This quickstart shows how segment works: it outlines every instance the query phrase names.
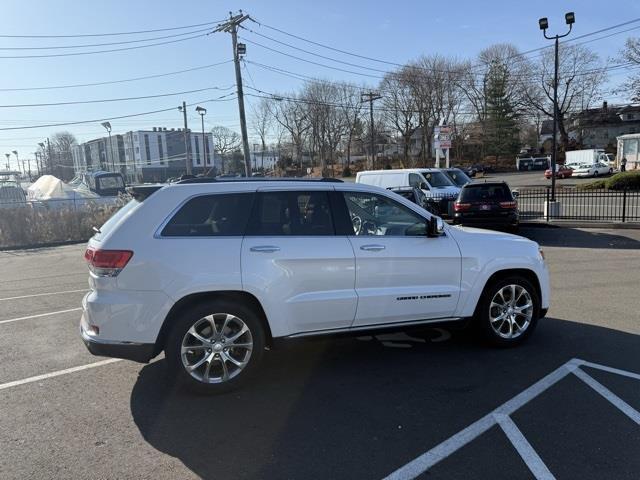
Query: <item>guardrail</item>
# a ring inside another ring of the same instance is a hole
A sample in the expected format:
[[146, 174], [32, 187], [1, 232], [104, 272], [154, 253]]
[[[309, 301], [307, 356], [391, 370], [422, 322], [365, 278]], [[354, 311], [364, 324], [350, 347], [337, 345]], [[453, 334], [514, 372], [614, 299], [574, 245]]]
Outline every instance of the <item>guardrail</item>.
[[640, 190], [612, 190], [604, 189], [582, 190], [574, 188], [562, 188], [556, 190], [556, 200], [559, 204], [558, 210], [545, 209], [545, 204], [551, 201], [551, 190], [548, 186], [541, 188], [518, 188], [519, 196], [517, 197], [521, 220], [539, 220], [543, 221], [560, 220], [579, 220], [593, 222], [640, 222]]

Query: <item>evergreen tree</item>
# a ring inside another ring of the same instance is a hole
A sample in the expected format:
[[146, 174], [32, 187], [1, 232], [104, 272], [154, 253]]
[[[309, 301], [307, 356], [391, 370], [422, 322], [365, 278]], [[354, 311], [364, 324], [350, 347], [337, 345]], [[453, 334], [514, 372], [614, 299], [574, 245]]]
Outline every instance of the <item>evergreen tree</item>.
[[502, 62], [496, 62], [491, 65], [485, 79], [486, 91], [485, 95], [486, 103], [485, 150], [487, 154], [498, 156], [512, 155], [518, 153], [520, 148], [518, 115], [511, 100], [509, 90], [510, 81], [508, 68]]

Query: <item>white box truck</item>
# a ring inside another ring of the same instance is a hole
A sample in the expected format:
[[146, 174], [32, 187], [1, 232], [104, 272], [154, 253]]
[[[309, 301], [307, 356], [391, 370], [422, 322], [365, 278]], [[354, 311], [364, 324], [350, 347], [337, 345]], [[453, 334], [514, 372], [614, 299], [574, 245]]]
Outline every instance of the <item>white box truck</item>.
[[583, 150], [565, 151], [565, 165], [569, 166], [572, 165], [592, 165], [599, 163], [609, 164], [609, 160], [603, 149], [587, 149]]

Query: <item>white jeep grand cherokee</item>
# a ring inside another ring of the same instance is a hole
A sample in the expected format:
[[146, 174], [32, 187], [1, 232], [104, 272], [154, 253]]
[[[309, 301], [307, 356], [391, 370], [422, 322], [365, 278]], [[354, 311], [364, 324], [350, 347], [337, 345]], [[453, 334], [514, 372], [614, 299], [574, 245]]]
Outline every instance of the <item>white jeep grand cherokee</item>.
[[205, 393], [225, 391], [237, 386], [256, 368], [264, 351], [275, 339], [471, 320], [487, 340], [498, 347], [519, 344], [532, 333], [538, 319], [545, 315], [549, 304], [549, 279], [542, 253], [536, 243], [521, 237], [484, 230], [448, 226], [416, 205], [391, 192], [376, 187], [324, 179], [319, 181], [190, 179], [170, 185], [132, 187], [133, 199], [106, 222], [89, 242], [85, 255], [90, 271], [90, 291], [83, 300], [81, 335], [91, 353], [146, 362], [164, 350], [171, 376]]

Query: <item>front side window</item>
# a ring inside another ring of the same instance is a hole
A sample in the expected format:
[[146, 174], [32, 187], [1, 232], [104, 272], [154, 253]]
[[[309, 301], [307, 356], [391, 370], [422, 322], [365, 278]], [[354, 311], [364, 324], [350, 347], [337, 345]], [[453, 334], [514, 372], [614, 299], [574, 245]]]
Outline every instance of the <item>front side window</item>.
[[399, 203], [384, 196], [365, 192], [345, 192], [344, 196], [353, 229], [353, 235], [376, 236], [426, 236], [426, 219]]
[[259, 193], [247, 231], [247, 235], [260, 236], [283, 236], [287, 235], [304, 236], [326, 236], [335, 234], [334, 226], [327, 191], [283, 191], [281, 192], [267, 192]]
[[422, 174], [430, 186], [437, 188], [448, 187], [453, 184], [442, 172], [438, 171], [423, 171]]
[[161, 235], [166, 237], [177, 236], [203, 237], [214, 236], [242, 236], [245, 232], [254, 197], [253, 193], [203, 195], [191, 199], [184, 204], [163, 229]]

